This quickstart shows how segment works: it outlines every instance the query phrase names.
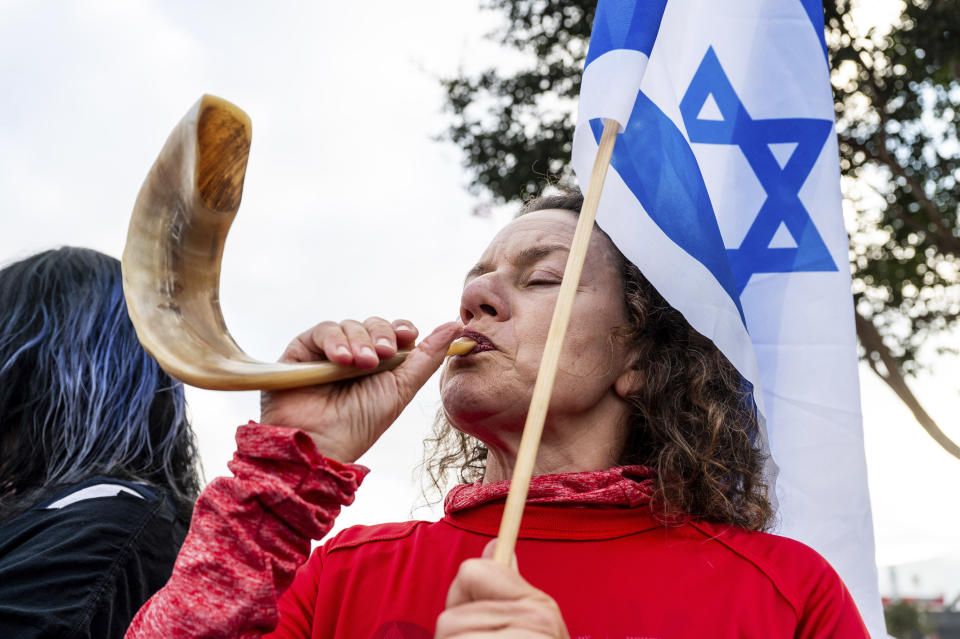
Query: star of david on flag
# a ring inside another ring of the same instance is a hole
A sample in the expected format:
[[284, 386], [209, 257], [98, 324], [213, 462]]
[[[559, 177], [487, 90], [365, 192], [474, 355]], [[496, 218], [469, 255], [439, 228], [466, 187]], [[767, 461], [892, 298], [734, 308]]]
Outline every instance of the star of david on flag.
[[760, 441], [770, 449], [780, 524], [776, 532], [811, 545], [829, 560], [847, 584], [873, 637], [886, 637], [877, 585], [872, 525], [863, 447], [855, 333], [846, 237], [841, 213], [838, 156], [821, 4], [815, 0], [599, 0], [584, 70], [572, 163], [583, 187], [589, 179], [605, 117], [621, 124], [597, 215], [597, 223], [692, 326], [713, 340], [751, 385], [764, 429]]

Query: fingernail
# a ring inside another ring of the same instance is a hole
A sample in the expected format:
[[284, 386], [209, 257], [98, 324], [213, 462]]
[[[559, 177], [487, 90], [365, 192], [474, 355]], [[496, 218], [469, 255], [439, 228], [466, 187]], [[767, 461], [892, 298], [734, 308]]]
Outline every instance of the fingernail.
[[392, 348], [392, 344], [388, 338], [382, 337], [376, 341], [376, 345], [391, 348]]
[[335, 353], [340, 356], [350, 356], [350, 350], [346, 346], [342, 345], [336, 348]]
[[401, 323], [396, 326], [396, 330], [413, 330], [413, 327], [410, 325], [405, 323]]
[[371, 347], [365, 346], [361, 348], [361, 354], [368, 357], [377, 358], [375, 351]]

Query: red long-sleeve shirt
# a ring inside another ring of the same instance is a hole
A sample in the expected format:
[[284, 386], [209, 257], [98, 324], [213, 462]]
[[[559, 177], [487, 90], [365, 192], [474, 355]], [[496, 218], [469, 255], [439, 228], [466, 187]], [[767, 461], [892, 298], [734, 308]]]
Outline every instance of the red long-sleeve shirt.
[[[327, 532], [341, 504], [348, 504], [367, 469], [324, 459], [303, 432], [251, 424], [238, 430], [238, 450], [230, 466], [236, 477], [216, 479], [200, 497], [188, 537], [169, 583], [147, 603], [134, 620], [126, 637], [258, 637], [276, 628], [271, 637], [294, 638], [407, 639], [432, 637], [436, 618], [443, 608], [447, 590], [462, 560], [478, 556], [497, 530], [508, 483], [457, 487], [448, 497], [445, 517], [438, 522], [409, 522], [347, 529], [326, 543], [306, 561], [310, 540]], [[827, 639], [869, 637], [848, 592], [828, 563], [805, 545], [782, 537], [694, 520], [665, 527], [650, 515], [650, 471], [638, 466], [606, 471], [535, 477], [516, 550], [522, 576], [557, 600], [572, 637], [663, 638], [709, 637]]]

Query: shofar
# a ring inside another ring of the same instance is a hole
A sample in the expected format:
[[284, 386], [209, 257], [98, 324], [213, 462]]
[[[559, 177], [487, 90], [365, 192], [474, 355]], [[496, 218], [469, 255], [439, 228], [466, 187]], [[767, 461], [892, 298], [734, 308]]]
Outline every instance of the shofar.
[[[270, 363], [252, 359], [237, 344], [226, 327], [219, 304], [219, 282], [224, 243], [240, 204], [252, 130], [250, 118], [238, 107], [222, 99], [206, 94], [195, 104], [173, 130], [143, 184], [133, 210], [122, 260], [123, 282], [128, 311], [142, 345], [170, 375], [192, 386], [217, 390], [283, 389], [332, 382], [391, 369], [403, 362], [409, 351], [401, 351], [374, 369], [362, 370], [326, 362], [304, 363]], [[449, 354], [464, 354], [475, 345], [464, 339], [453, 344]]]

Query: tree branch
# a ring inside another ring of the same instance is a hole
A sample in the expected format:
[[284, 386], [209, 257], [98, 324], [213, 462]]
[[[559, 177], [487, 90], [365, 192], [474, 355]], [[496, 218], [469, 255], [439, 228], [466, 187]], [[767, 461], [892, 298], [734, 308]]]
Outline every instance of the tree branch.
[[880, 125], [875, 132], [878, 140], [877, 151], [870, 151], [866, 145], [849, 138], [844, 141], [863, 152], [869, 157], [887, 166], [893, 174], [902, 177], [908, 184], [917, 201], [923, 208], [940, 233], [939, 238], [929, 238], [933, 244], [945, 244], [944, 248], [955, 254], [960, 253], [960, 241], [948, 227], [944, 218], [937, 206], [927, 195], [922, 186], [916, 178], [908, 173], [896, 158], [891, 155], [887, 147], [887, 132], [886, 128], [889, 118], [886, 109], [889, 98], [870, 67], [862, 60], [858, 62], [866, 74], [868, 84], [873, 90], [872, 100], [874, 109], [880, 119]]
[[878, 151], [871, 151], [866, 145], [851, 138], [845, 138], [843, 142], [864, 153], [870, 158], [881, 163], [889, 168], [893, 174], [901, 177], [906, 181], [918, 203], [923, 207], [931, 221], [937, 228], [939, 234], [930, 233], [928, 229], [921, 229], [912, 218], [906, 215], [896, 214], [907, 226], [917, 231], [923, 231], [927, 237], [927, 241], [941, 249], [945, 253], [960, 254], [960, 241], [946, 225], [945, 221], [939, 210], [931, 199], [927, 195], [915, 177], [910, 175], [903, 167], [886, 149], [886, 139], [884, 133], [879, 133], [880, 141]]
[[[856, 312], [855, 317], [857, 334], [867, 354], [867, 361], [871, 368], [897, 395], [911, 411], [918, 422], [941, 447], [956, 458], [960, 459], [960, 447], [947, 436], [921, 405], [907, 385], [893, 356], [884, 343], [879, 332], [870, 320]], [[885, 376], [879, 369], [875, 360], [869, 356], [875, 353], [886, 370]]]
[[[880, 153], [880, 161], [885, 163], [895, 174], [905, 179], [917, 200], [926, 211], [930, 219], [940, 232], [938, 237], [942, 239], [951, 252], [956, 253], [960, 252], [960, 241], [953, 234], [952, 230], [947, 227], [944, 219], [936, 205], [927, 195], [921, 184], [905, 170], [903, 166], [890, 155], [883, 143]], [[942, 243], [939, 238], [936, 243]]]

